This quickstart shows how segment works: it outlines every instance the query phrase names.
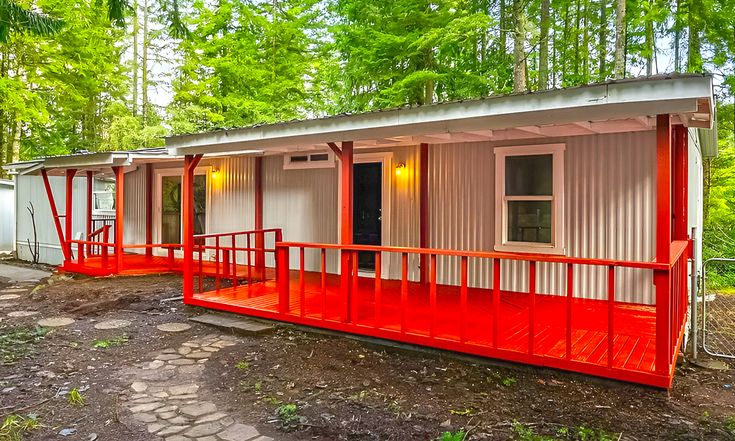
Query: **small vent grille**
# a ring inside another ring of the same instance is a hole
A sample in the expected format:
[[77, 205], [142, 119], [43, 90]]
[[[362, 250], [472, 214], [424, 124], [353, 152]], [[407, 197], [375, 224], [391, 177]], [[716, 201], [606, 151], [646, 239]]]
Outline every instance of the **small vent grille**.
[[319, 168], [330, 168], [334, 167], [335, 161], [334, 154], [331, 152], [318, 152], [316, 153], [296, 153], [284, 156], [284, 169], [296, 169]]

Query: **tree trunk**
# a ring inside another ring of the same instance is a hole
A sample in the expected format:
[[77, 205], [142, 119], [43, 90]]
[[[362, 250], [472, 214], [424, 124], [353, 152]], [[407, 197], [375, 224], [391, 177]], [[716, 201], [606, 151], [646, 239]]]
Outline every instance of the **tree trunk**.
[[607, 44], [607, 5], [606, 0], [599, 0], [600, 8], [599, 19], [600, 17], [599, 30], [599, 49], [598, 81], [604, 81], [606, 78], [606, 66]]
[[540, 29], [539, 44], [539, 90], [546, 90], [549, 86], [549, 33], [550, 20], [549, 16], [550, 0], [542, 0], [541, 3]]
[[22, 127], [22, 122], [19, 117], [16, 121], [11, 144], [10, 148], [8, 152], [9, 153], [7, 163], [18, 162], [20, 159], [20, 147]]
[[[143, 32], [141, 68], [141, 104], [142, 126], [146, 127], [148, 123], [148, 112], [149, 108], [148, 97], [148, 52], [150, 41], [148, 30], [149, 11], [148, 0], [143, 0]], [[144, 147], [148, 147], [146, 144]]]
[[626, 0], [617, 0], [616, 9], [616, 22], [615, 29], [616, 33], [615, 52], [615, 60], [614, 77], [617, 79], [622, 79], [625, 75], [625, 61], [626, 37]]
[[526, 60], [524, 47], [525, 39], [525, 20], [524, 5], [522, 0], [513, 0], [513, 12], [514, 32], [513, 45], [514, 61], [513, 76], [514, 74], [513, 88], [514, 92], [521, 92], [526, 91]]
[[139, 26], [138, 17], [138, 1], [134, 0], [133, 5], [133, 48], [132, 71], [133, 75], [132, 94], [132, 114], [137, 117], [138, 101], [138, 43]]
[[500, 25], [499, 40], [498, 46], [500, 54], [504, 57], [506, 53], [507, 47], [507, 21], [506, 0], [499, 0], [499, 18], [500, 16], [499, 25]]
[[688, 25], [689, 29], [688, 54], [688, 59], [687, 72], [702, 72], [701, 39], [700, 33], [701, 31], [701, 12], [699, 0], [690, 0], [689, 4]]
[[650, 11], [654, 6], [652, 0], [648, 0], [648, 5], [649, 11], [644, 18], [645, 26], [645, 40], [646, 62], [646, 70], [647, 76], [651, 76], [653, 73], [653, 65], [654, 43], [654, 38], [653, 17]]
[[681, 10], [682, 0], [676, 0], [676, 9], [674, 17], [674, 72], [680, 72], [681, 68], [681, 63], [680, 46], [682, 25], [681, 24]]

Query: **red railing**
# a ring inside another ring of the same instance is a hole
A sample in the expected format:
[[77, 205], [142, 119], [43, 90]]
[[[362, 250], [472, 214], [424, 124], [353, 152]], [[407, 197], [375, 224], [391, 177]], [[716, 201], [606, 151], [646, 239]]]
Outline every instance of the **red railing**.
[[214, 279], [215, 288], [220, 289], [224, 280], [232, 287], [237, 287], [240, 282], [246, 280], [248, 284], [259, 283], [270, 279], [266, 265], [266, 256], [270, 254], [275, 255], [275, 247], [267, 248], [266, 243], [276, 243], [282, 241], [282, 232], [280, 228], [208, 234], [194, 235], [195, 249], [199, 259], [195, 259], [195, 273], [198, 279], [198, 292], [204, 291], [204, 278], [209, 277]]
[[[122, 266], [119, 265], [117, 259], [111, 262], [111, 257], [118, 257], [114, 254], [115, 244], [107, 241], [106, 233], [108, 232], [110, 226], [103, 226], [100, 230], [104, 238], [102, 241], [96, 240], [72, 240], [68, 242], [71, 250], [76, 249], [77, 253], [73, 261], [74, 264], [81, 266], [87, 266], [102, 269], [114, 269], [114, 272], [120, 272], [126, 270], [125, 259], [121, 259]], [[121, 246], [122, 251], [134, 249], [153, 249], [158, 248], [166, 250], [167, 263], [168, 269], [172, 270], [176, 269], [175, 256], [174, 250], [182, 248], [182, 244], [125, 244]], [[90, 263], [86, 260], [92, 257], [100, 257], [99, 263]], [[98, 250], [98, 253], [93, 253], [85, 252], [87, 249]]]
[[103, 249], [107, 248], [100, 245], [95, 245], [92, 243], [109, 243], [110, 225], [104, 225], [96, 230], [92, 232], [88, 235], [86, 240], [91, 243], [87, 245], [87, 256], [93, 256], [102, 255]]
[[[306, 315], [306, 285], [305, 250], [320, 250], [321, 314], [310, 311], [307, 318], [343, 325], [356, 325], [352, 319], [357, 316], [359, 298], [352, 295], [358, 291], [358, 253], [375, 253], [374, 294], [374, 315], [372, 326], [381, 332], [396, 332], [403, 337], [411, 333], [406, 327], [406, 316], [409, 311], [409, 283], [416, 283], [409, 280], [409, 256], [428, 256], [429, 273], [427, 290], [430, 320], [428, 338], [435, 338], [436, 321], [441, 320], [443, 311], [437, 311], [437, 256], [450, 256], [459, 260], [459, 304], [461, 321], [456, 343], [464, 344], [466, 339], [464, 318], [468, 315], [469, 259], [492, 259], [492, 287], [490, 291], [492, 316], [489, 325], [492, 330], [490, 348], [499, 349], [499, 323], [501, 291], [501, 260], [527, 262], [528, 310], [528, 340], [526, 348], [530, 357], [535, 355], [537, 314], [537, 263], [544, 262], [566, 265], [566, 291], [562, 293], [565, 304], [563, 316], [556, 318], [565, 322], [566, 329], [563, 337], [566, 348], [563, 358], [572, 359], [573, 339], [572, 311], [575, 298], [574, 274], [578, 267], [605, 267], [606, 271], [607, 345], [606, 356], [596, 364], [602, 367], [613, 369], [616, 355], [615, 338], [619, 325], [615, 319], [627, 303], [615, 299], [616, 287], [616, 268], [631, 268], [653, 272], [658, 302], [655, 307], [656, 333], [655, 337], [656, 353], [655, 366], [645, 370], [656, 374], [669, 375], [675, 363], [687, 312], [687, 261], [689, 245], [687, 241], [673, 242], [670, 262], [644, 262], [570, 257], [553, 255], [468, 251], [376, 246], [281, 242], [276, 244], [276, 264], [278, 299], [277, 308], [279, 313], [302, 318]], [[387, 283], [380, 267], [385, 253], [400, 255], [400, 288], [399, 304], [400, 318], [398, 330], [384, 328], [381, 317], [383, 284]], [[339, 278], [340, 315], [329, 318], [327, 312], [327, 253], [330, 249], [340, 253], [341, 271]], [[299, 250], [298, 280], [292, 277], [289, 264], [291, 250]], [[292, 303], [294, 292], [300, 297], [298, 302]], [[298, 310], [292, 310], [292, 304], [299, 304]]]

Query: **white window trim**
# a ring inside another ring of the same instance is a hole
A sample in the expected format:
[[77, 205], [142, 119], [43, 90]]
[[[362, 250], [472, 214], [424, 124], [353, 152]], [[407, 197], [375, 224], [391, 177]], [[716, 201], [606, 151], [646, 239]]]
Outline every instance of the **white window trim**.
[[[494, 248], [496, 251], [530, 253], [556, 254], [561, 255], [565, 254], [564, 239], [564, 159], [565, 143], [528, 145], [495, 148], [495, 186], [496, 190], [495, 213], [495, 244]], [[509, 156], [544, 155], [552, 154], [553, 184], [552, 196], [525, 196], [519, 197], [505, 196], [505, 159]], [[518, 200], [552, 200], [552, 244], [547, 244], [528, 242], [512, 242], [507, 240], [507, 201]]]
[[[334, 168], [336, 164], [335, 155], [333, 151], [310, 150], [306, 151], [292, 152], [284, 155], [283, 169], [286, 170], [310, 169], [329, 168]], [[310, 156], [316, 154], [327, 154], [329, 158], [325, 161], [311, 161]], [[291, 162], [291, 156], [308, 156], [309, 160], [302, 162]]]

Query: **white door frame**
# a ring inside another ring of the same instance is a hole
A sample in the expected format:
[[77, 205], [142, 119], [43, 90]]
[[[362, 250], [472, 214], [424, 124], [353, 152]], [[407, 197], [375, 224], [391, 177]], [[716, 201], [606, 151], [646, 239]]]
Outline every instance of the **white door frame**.
[[[393, 181], [392, 177], [393, 161], [393, 152], [390, 151], [386, 152], [354, 153], [353, 160], [353, 164], [364, 163], [382, 163], [382, 180], [381, 195], [382, 199], [381, 208], [381, 246], [390, 246], [391, 220], [391, 200]], [[390, 253], [382, 254], [381, 261], [381, 270], [382, 278], [388, 278], [388, 272], [390, 268]], [[341, 209], [342, 194], [341, 185], [338, 185], [338, 204], [337, 202], [339, 231], [338, 237], [341, 241]], [[374, 272], [360, 270], [358, 275], [368, 277], [374, 277]], [[338, 167], [338, 183], [341, 183], [342, 173], [341, 163]]]
[[[161, 243], [162, 202], [162, 180], [164, 176], [181, 176], [183, 186], [183, 168], [163, 168], [159, 169], [154, 169], [154, 186], [155, 190], [153, 196], [154, 209], [152, 231], [153, 242], [157, 244]], [[205, 232], [211, 231], [210, 225], [211, 221], [211, 166], [199, 166], [194, 170], [194, 175], [206, 175], [206, 213]], [[153, 248], [153, 254], [163, 256], [167, 255], [167, 251], [159, 248]], [[175, 250], [174, 255], [179, 258], [183, 257], [183, 250]], [[183, 231], [181, 236], [183, 239]]]

